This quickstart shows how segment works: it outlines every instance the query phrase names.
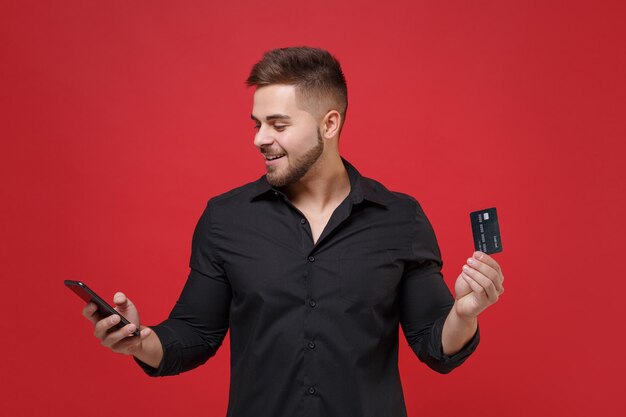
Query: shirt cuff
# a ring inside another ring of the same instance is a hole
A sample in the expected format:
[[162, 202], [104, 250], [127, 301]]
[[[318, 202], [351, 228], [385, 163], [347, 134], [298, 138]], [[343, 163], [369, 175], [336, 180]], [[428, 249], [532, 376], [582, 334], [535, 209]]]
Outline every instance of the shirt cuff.
[[155, 368], [134, 357], [133, 358], [138, 365], [143, 369], [146, 374], [152, 377], [163, 376], [176, 375], [180, 373], [181, 357], [181, 349], [180, 345], [176, 343], [176, 338], [174, 332], [166, 324], [162, 323], [155, 326], [150, 326], [151, 330], [156, 334], [162, 344], [163, 352], [163, 356], [158, 368]]
[[437, 372], [445, 374], [450, 372], [454, 369], [462, 364], [476, 349], [480, 341], [480, 333], [478, 324], [475, 334], [472, 337], [463, 347], [460, 351], [452, 355], [447, 355], [443, 353], [442, 336], [442, 332], [446, 317], [443, 317], [435, 322], [432, 328], [431, 335], [427, 348], [428, 350], [428, 356], [432, 362], [426, 364]]

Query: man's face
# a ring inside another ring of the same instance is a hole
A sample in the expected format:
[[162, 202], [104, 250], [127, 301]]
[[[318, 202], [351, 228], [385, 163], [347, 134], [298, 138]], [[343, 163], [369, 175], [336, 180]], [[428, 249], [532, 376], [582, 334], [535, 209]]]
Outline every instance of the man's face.
[[264, 156], [267, 172], [266, 178], [271, 185], [279, 187], [290, 185], [301, 179], [321, 156], [324, 149], [324, 143], [318, 126], [318, 122], [312, 114], [297, 105], [295, 87], [286, 85], [270, 85], [258, 88], [254, 94], [252, 118], [256, 123], [255, 127], [257, 131], [254, 142]]

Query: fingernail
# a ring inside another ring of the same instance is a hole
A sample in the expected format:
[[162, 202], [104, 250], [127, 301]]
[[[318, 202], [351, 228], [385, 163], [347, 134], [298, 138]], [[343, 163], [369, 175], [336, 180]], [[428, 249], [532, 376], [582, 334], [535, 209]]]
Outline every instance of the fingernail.
[[469, 271], [470, 268], [466, 265], [464, 265], [463, 268], [464, 271]]
[[467, 262], [471, 265], [474, 265], [475, 263], [474, 259], [473, 258], [469, 258]]
[[475, 251], [474, 257], [477, 259], [481, 259], [483, 255], [483, 253], [479, 251], [477, 251], [476, 253]]
[[118, 322], [119, 320], [119, 316], [117, 315], [113, 315], [111, 318], [111, 322], [114, 324]]

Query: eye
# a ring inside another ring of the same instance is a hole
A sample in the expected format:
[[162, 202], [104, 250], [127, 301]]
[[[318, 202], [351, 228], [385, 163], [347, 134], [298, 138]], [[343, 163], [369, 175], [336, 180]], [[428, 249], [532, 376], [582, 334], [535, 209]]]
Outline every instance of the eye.
[[284, 130], [287, 126], [285, 125], [275, 125], [273, 126], [275, 130], [280, 132]]
[[257, 130], [260, 129], [261, 125], [259, 124], [255, 124], [253, 127], [253, 129]]

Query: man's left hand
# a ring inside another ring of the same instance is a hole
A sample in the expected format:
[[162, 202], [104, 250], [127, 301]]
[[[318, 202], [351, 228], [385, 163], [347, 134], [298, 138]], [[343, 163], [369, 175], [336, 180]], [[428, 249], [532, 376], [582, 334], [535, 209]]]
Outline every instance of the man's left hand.
[[455, 288], [456, 300], [454, 306], [456, 312], [460, 317], [475, 318], [488, 307], [496, 302], [500, 296], [504, 291], [503, 283], [504, 277], [498, 263], [491, 257], [483, 252], [477, 251], [468, 259], [455, 283]]

